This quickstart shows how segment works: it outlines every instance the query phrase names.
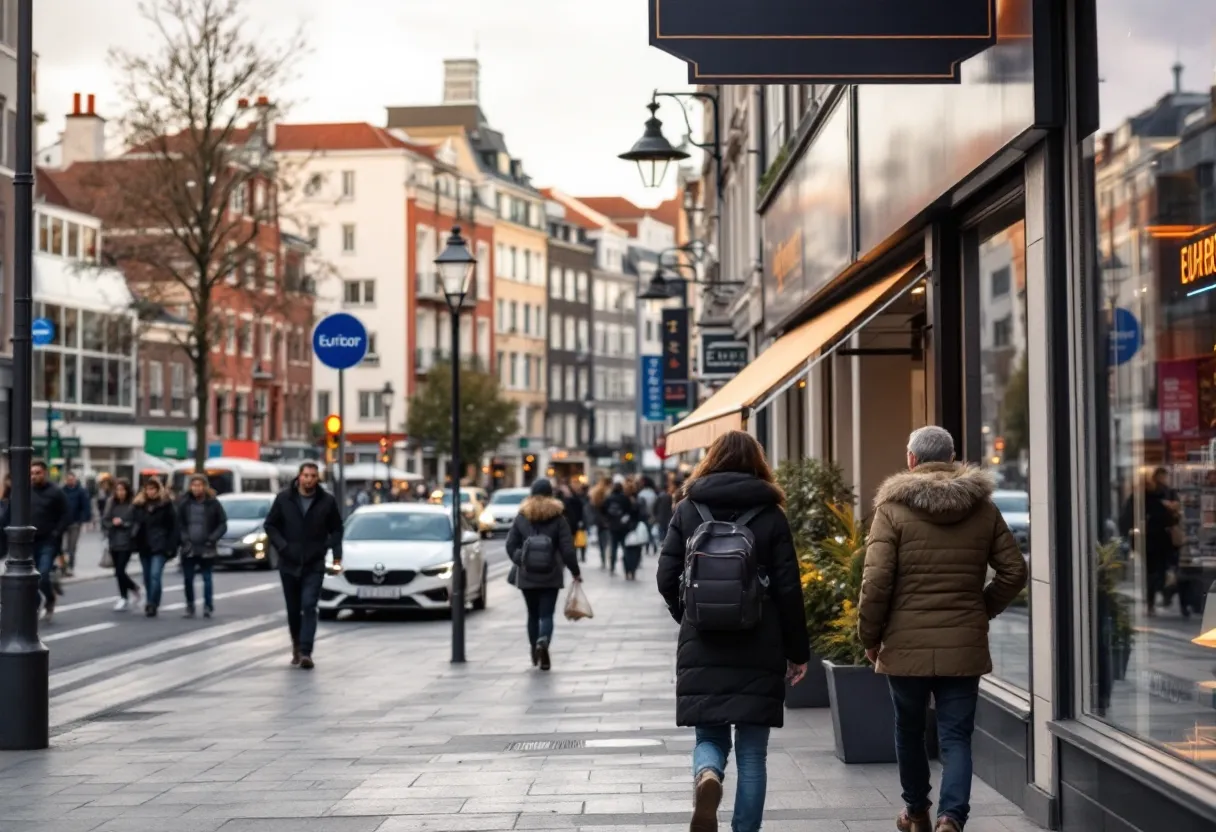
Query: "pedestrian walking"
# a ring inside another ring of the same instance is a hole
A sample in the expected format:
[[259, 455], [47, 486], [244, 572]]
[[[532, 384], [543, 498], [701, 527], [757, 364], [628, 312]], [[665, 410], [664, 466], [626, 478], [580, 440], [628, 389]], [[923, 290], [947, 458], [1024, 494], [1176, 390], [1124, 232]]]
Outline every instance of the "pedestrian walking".
[[576, 552], [581, 563], [586, 561], [587, 534], [585, 501], [581, 494], [581, 486], [573, 481], [563, 489], [562, 501], [564, 505], [564, 515], [572, 533]]
[[594, 529], [595, 528], [600, 559], [601, 571], [607, 567], [607, 556], [610, 545], [610, 539], [607, 520], [603, 512], [604, 505], [611, 492], [609, 483], [606, 478], [601, 478], [591, 490], [588, 497], [588, 507]]
[[623, 556], [622, 561], [624, 575], [627, 581], [635, 581], [637, 570], [641, 562], [643, 551], [650, 543], [651, 535], [649, 517], [646, 506], [640, 496], [639, 488], [640, 480], [630, 479], [623, 485], [623, 492], [629, 503], [625, 532], [621, 542]]
[[319, 486], [319, 468], [315, 462], [307, 461], [300, 465], [296, 479], [277, 495], [264, 522], [264, 529], [277, 554], [281, 582], [283, 589], [292, 644], [292, 665], [308, 670], [314, 669], [313, 651], [317, 624], [317, 606], [326, 569], [327, 552], [332, 552], [332, 569], [340, 571], [342, 559], [342, 512], [334, 497]]
[[59, 557], [64, 536], [71, 516], [67, 500], [59, 486], [50, 481], [46, 463], [40, 459], [31, 463], [31, 491], [30, 502], [31, 524], [34, 528], [34, 552], [36, 568], [40, 574], [39, 587], [44, 599], [43, 614], [44, 623], [52, 622], [57, 595], [61, 594], [56, 573], [56, 563]]
[[135, 518], [136, 514], [130, 482], [123, 478], [113, 484], [112, 494], [101, 517], [102, 531], [106, 539], [118, 587], [119, 595], [114, 607], [114, 611], [127, 611], [140, 602], [141, 589], [127, 573], [127, 568], [136, 544], [137, 531]]
[[619, 555], [623, 555], [624, 539], [637, 523], [637, 514], [634, 502], [625, 492], [625, 482], [621, 480], [612, 484], [610, 492], [604, 502], [601, 510], [607, 525], [609, 554], [608, 566], [609, 574], [614, 575]]
[[62, 547], [63, 571], [64, 577], [73, 577], [76, 563], [76, 553], [81, 530], [92, 521], [92, 501], [86, 488], [80, 483], [77, 475], [73, 472], [67, 472], [62, 490], [68, 504], [69, 518]]
[[[99, 518], [99, 526], [100, 524], [100, 518], [104, 517], [108, 510], [110, 500], [113, 495], [116, 484], [115, 480], [109, 473], [103, 472], [98, 476], [97, 483], [97, 490], [94, 496], [95, 516]], [[131, 485], [128, 481], [128, 489]]]
[[550, 647], [554, 629], [554, 615], [559, 594], [564, 585], [564, 570], [569, 570], [574, 581], [582, 580], [571, 531], [562, 501], [554, 498], [552, 485], [548, 479], [542, 478], [532, 483], [530, 496], [523, 501], [506, 539], [506, 551], [512, 563], [509, 579], [523, 594], [527, 610], [527, 627], [532, 665], [548, 672], [551, 667]]
[[218, 501], [205, 476], [197, 474], [191, 476], [187, 494], [178, 505], [178, 520], [182, 533], [182, 570], [186, 607], [184, 618], [194, 618], [196, 614], [194, 577], [201, 574], [203, 586], [203, 617], [210, 618], [214, 612], [213, 567], [217, 544], [227, 530], [227, 518], [222, 504]]
[[[992, 672], [988, 623], [1008, 607], [1026, 584], [1029, 570], [1018, 545], [991, 498], [996, 480], [988, 470], [955, 463], [953, 437], [942, 427], [928, 426], [912, 432], [907, 446], [907, 471], [887, 479], [879, 489], [869, 535], [859, 607], [859, 636], [877, 673], [887, 674], [895, 713], [898, 768], [905, 807], [896, 820], [899, 832], [961, 832], [968, 820], [972, 773], [971, 744], [981, 676]], [[926, 715], [931, 694], [934, 701], [943, 772], [935, 828], [930, 816], [930, 769], [925, 743]], [[995, 575], [986, 583], [989, 567]]]
[[666, 481], [661, 493], [656, 497], [653, 514], [654, 524], [656, 531], [656, 537], [660, 542], [660, 547], [664, 540], [674, 512], [674, 502], [675, 486], [673, 481]]
[[644, 547], [647, 552], [657, 552], [662, 540], [654, 534], [653, 524], [654, 510], [658, 495], [653, 481], [649, 476], [644, 476], [639, 480], [633, 481], [638, 485], [636, 498], [643, 511], [647, 540]]
[[134, 521], [136, 528], [136, 548], [139, 554], [145, 590], [145, 616], [150, 618], [157, 617], [163, 591], [163, 574], [166, 563], [176, 557], [181, 541], [177, 510], [166, 489], [157, 477], [150, 477], [134, 500]]
[[[689, 479], [666, 532], [657, 570], [658, 588], [673, 618], [680, 624], [677, 652], [677, 725], [695, 728], [693, 756], [694, 802], [690, 832], [715, 832], [726, 767], [733, 744], [738, 781], [732, 823], [734, 832], [757, 832], [761, 827], [767, 787], [767, 752], [770, 729], [783, 727], [786, 682], [796, 684], [804, 677], [810, 652], [798, 563], [784, 509], [785, 495], [778, 486], [759, 443], [746, 432], [732, 431], [716, 439]], [[698, 595], [699, 587], [683, 580], [687, 567], [695, 576], [703, 567], [718, 576], [709, 599]]]
[[[1185, 535], [1181, 520], [1181, 507], [1176, 493], [1170, 486], [1168, 470], [1158, 467], [1148, 476], [1143, 486], [1127, 497], [1120, 513], [1119, 523], [1120, 531], [1124, 538], [1132, 541], [1144, 558], [1145, 563], [1143, 593], [1148, 617], [1156, 616], [1157, 598], [1160, 594], [1168, 605], [1177, 586], [1177, 574], [1180, 557], [1180, 548], [1185, 542]], [[1189, 617], [1191, 599], [1188, 593], [1179, 593], [1181, 611], [1185, 617]], [[1143, 501], [1143, 534], [1137, 521], [1137, 503]]]

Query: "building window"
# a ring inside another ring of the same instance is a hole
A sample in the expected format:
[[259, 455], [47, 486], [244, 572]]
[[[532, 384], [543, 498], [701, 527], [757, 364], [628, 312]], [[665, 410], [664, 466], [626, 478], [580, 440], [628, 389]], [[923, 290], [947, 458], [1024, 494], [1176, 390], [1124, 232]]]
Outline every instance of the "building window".
[[476, 248], [477, 263], [476, 268], [476, 298], [487, 301], [492, 295], [492, 289], [490, 277], [491, 273], [490, 251], [489, 246], [485, 241], [478, 241]]
[[566, 318], [564, 324], [565, 349], [573, 351], [577, 349], [577, 325], [579, 322], [572, 316]]
[[316, 391], [316, 410], [314, 416], [315, 421], [321, 422], [329, 415], [333, 413], [331, 405], [331, 391]]
[[561, 280], [562, 271], [560, 267], [554, 266], [550, 268], [549, 277], [549, 284], [550, 296], [556, 299], [561, 299], [562, 295], [562, 278]]
[[501, 333], [505, 331], [507, 326], [505, 312], [505, 301], [501, 298], [496, 300], [496, 317], [495, 324], [496, 332]]
[[186, 407], [186, 395], [185, 366], [180, 363], [173, 363], [170, 368], [171, 372], [171, 388], [170, 411], [174, 414], [184, 414]]
[[51, 230], [50, 253], [60, 256], [63, 256], [64, 228], [64, 223], [62, 219], [51, 217]]
[[532, 305], [524, 303], [523, 308], [523, 331], [525, 335], [530, 335], [531, 333]]
[[164, 385], [164, 375], [162, 363], [157, 361], [149, 361], [147, 365], [148, 369], [148, 409], [154, 413], [163, 413], [165, 408]]
[[[995, 324], [990, 327], [967, 326], [965, 337], [973, 339], [967, 354], [977, 356], [978, 367], [967, 376], [977, 380], [965, 393], [979, 416], [978, 430], [967, 431], [967, 457], [991, 469], [1000, 484], [992, 498], [1029, 561], [1030, 495], [1029, 457], [1030, 445], [1026, 316], [1025, 225], [1019, 209], [1015, 216], [999, 216], [977, 230], [974, 245], [978, 245], [977, 272], [968, 276], [968, 284], [980, 299], [979, 315]], [[990, 623], [989, 639], [994, 678], [1021, 691], [1029, 691], [1031, 612], [1026, 592], [1013, 606]], [[1003, 266], [1010, 263], [1021, 264], [1010, 276], [1011, 290], [1001, 295], [984, 291], [983, 282]]]
[[584, 271], [577, 272], [577, 302], [586, 304], [589, 300], [589, 277], [588, 273]]
[[370, 279], [343, 281], [343, 301], [345, 305], [369, 305], [375, 303], [375, 280]]
[[994, 298], [1002, 297], [1008, 294], [1010, 290], [1010, 280], [1011, 272], [1010, 267], [1006, 266], [994, 270], [991, 275], [991, 293]]
[[518, 303], [515, 301], [511, 301], [509, 307], [510, 312], [509, 327], [510, 333], [516, 333], [518, 330]]
[[268, 371], [273, 368], [274, 354], [274, 340], [273, 325], [269, 323], [263, 323], [261, 326], [261, 355], [264, 362], [270, 362], [270, 366], [264, 366], [263, 369]]
[[553, 401], [560, 401], [564, 399], [562, 387], [562, 377], [560, 369], [557, 365], [551, 365], [550, 370], [550, 378], [549, 399]]
[[246, 211], [246, 196], [247, 182], [243, 181], [238, 181], [234, 185], [230, 195], [230, 209], [233, 214], [244, 215]]
[[549, 329], [550, 337], [550, 345], [553, 349], [558, 350], [562, 349], [562, 317], [556, 313], [551, 316], [551, 321]]
[[238, 331], [239, 349], [242, 356], [249, 357], [253, 357], [253, 326], [251, 321], [243, 320], [239, 324]]
[[564, 270], [564, 296], [566, 300], [573, 302], [577, 299], [576, 279], [575, 272], [571, 269]]
[[353, 199], [355, 195], [355, 171], [342, 171], [341, 180], [342, 198], [347, 199]]
[[381, 397], [381, 391], [377, 390], [373, 391], [359, 391], [358, 396], [359, 419], [363, 420], [378, 419], [383, 418], [383, 413]]
[[355, 225], [351, 224], [342, 224], [342, 249], [343, 253], [354, 253], [356, 244]]

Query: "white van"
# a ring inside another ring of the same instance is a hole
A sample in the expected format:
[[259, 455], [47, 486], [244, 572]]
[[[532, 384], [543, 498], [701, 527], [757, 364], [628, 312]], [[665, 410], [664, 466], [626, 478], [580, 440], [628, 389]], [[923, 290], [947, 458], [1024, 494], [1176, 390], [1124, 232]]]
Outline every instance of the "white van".
[[[240, 458], [217, 457], [205, 460], [205, 474], [212, 489], [218, 494], [254, 492], [278, 492], [280, 488], [280, 476], [277, 466], [271, 463]], [[190, 477], [196, 472], [194, 462], [184, 462], [174, 465], [170, 486], [176, 496], [181, 496], [187, 492]]]

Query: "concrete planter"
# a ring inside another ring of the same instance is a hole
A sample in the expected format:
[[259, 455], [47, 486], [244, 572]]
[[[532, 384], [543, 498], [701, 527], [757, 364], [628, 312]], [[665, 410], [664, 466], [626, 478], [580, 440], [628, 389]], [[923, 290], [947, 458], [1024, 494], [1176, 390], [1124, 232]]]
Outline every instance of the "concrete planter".
[[836, 756], [847, 764], [896, 763], [894, 711], [886, 679], [875, 673], [870, 665], [854, 666], [837, 665], [825, 660], [822, 664], [825, 670], [834, 730]]

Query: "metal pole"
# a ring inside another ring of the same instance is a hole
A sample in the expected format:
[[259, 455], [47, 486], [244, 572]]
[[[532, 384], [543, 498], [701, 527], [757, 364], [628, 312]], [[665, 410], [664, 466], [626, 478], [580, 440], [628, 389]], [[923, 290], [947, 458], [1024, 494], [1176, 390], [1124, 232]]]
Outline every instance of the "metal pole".
[[[642, 431], [642, 398], [640, 388], [642, 377], [642, 314], [643, 302], [638, 300], [635, 293], [635, 360], [634, 364], [635, 374], [635, 401], [634, 412], [635, 420], [636, 472], [639, 476], [644, 474]], [[638, 283], [638, 289], [640, 294], [642, 279], [639, 272]]]
[[452, 634], [451, 663], [465, 663], [464, 606], [464, 596], [463, 533], [461, 521], [460, 476], [461, 459], [460, 448], [460, 404], [459, 383], [460, 373], [459, 348], [460, 308], [463, 298], [451, 309], [452, 365], [451, 414], [452, 418], [451, 467], [452, 495], [453, 551], [451, 600]]
[[345, 517], [347, 512], [345, 481], [346, 477], [345, 466], [345, 399], [344, 370], [338, 370], [339, 421], [341, 428], [338, 435], [338, 476], [336, 484], [336, 497], [342, 516]]
[[391, 403], [385, 405], [384, 409], [385, 415], [385, 435], [386, 439], [385, 456], [385, 478], [382, 490], [382, 499], [387, 503], [387, 498], [391, 491], [391, 469], [392, 453], [391, 420], [390, 416], [391, 408]]
[[33, 0], [19, 0], [17, 16], [17, 95], [16, 168], [13, 179], [14, 207], [13, 389], [10, 458], [12, 483], [10, 526], [6, 529], [8, 549], [4, 572], [0, 577], [0, 703], [0, 750], [41, 750], [49, 746], [49, 652], [38, 635], [39, 577], [34, 560], [34, 529], [30, 524], [32, 433], [32, 352], [33, 154], [33, 57], [32, 44]]

